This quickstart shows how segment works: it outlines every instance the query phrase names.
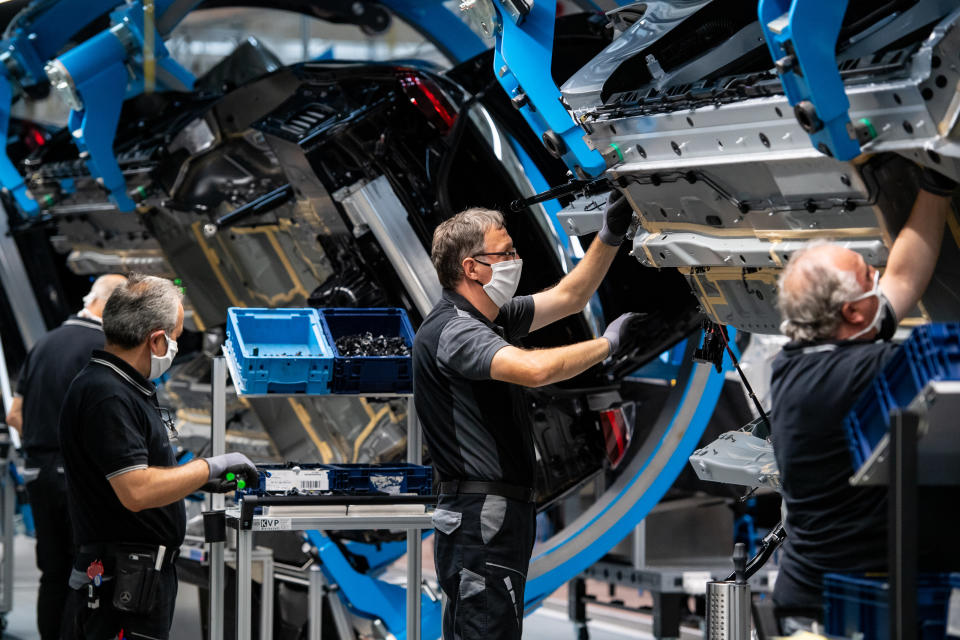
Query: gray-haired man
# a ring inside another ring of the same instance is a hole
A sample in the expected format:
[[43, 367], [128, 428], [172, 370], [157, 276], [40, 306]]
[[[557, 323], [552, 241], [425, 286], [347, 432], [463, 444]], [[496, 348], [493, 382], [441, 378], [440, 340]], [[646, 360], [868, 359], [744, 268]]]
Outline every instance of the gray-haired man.
[[857, 253], [833, 244], [822, 244], [794, 254], [780, 278], [778, 303], [783, 316], [782, 331], [792, 340], [772, 364], [772, 434], [775, 453], [782, 476], [788, 535], [774, 592], [774, 602], [783, 612], [802, 611], [815, 618], [821, 605], [823, 573], [883, 570], [886, 559], [887, 514], [884, 490], [850, 487], [848, 480], [854, 474], [842, 423], [852, 406], [897, 348], [889, 343], [898, 322], [917, 304], [932, 276], [940, 250], [946, 218], [956, 183], [928, 169], [908, 220], [891, 247], [883, 277]]
[[69, 494], [69, 506], [78, 552], [69, 584], [76, 590], [76, 632], [88, 640], [106, 640], [123, 631], [125, 638], [168, 638], [177, 591], [174, 563], [185, 532], [184, 497], [197, 490], [224, 491], [233, 487], [225, 479], [228, 471], [254, 483], [258, 471], [243, 454], [233, 453], [176, 465], [167, 426], [162, 419], [152, 381], [168, 370], [177, 351], [176, 341], [184, 325], [180, 291], [169, 280], [132, 274], [126, 285], [115, 290], [104, 308], [105, 349], [94, 352], [89, 363], [73, 381], [62, 407], [59, 430]]
[[21, 371], [16, 394], [6, 421], [20, 433], [26, 459], [24, 474], [35, 525], [36, 539], [36, 564], [41, 573], [37, 602], [37, 626], [42, 640], [60, 640], [62, 623], [70, 624], [65, 612], [69, 593], [68, 580], [74, 559], [72, 534], [67, 508], [67, 494], [58, 438], [58, 423], [61, 406], [71, 381], [87, 363], [93, 350], [104, 347], [104, 337], [101, 324], [103, 309], [111, 293], [127, 279], [123, 276], [111, 274], [98, 277], [84, 299], [84, 307], [60, 326], [43, 336], [31, 350]]
[[621, 196], [610, 200], [605, 213], [605, 225], [579, 264], [554, 287], [530, 296], [515, 297], [522, 263], [500, 213], [485, 209], [469, 209], [442, 223], [433, 234], [432, 259], [443, 288], [443, 297], [419, 328], [413, 348], [414, 399], [435, 468], [441, 480], [439, 502], [433, 519], [436, 528], [435, 559], [440, 584], [449, 599], [443, 615], [444, 640], [517, 639], [521, 636], [526, 576], [535, 534], [534, 474], [535, 456], [532, 434], [515, 412], [521, 410], [518, 386], [537, 387], [571, 378], [619, 351], [633, 314], [626, 314], [611, 323], [602, 337], [551, 349], [527, 350], [511, 344], [529, 333], [583, 309], [604, 277], [629, 226], [633, 211]]

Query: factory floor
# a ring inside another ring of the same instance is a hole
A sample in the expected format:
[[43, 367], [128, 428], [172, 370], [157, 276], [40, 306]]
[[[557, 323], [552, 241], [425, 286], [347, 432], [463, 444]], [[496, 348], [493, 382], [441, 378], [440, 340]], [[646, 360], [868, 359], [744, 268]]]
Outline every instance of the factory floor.
[[[13, 610], [6, 615], [7, 627], [2, 636], [3, 640], [39, 640], [39, 635], [36, 629], [36, 603], [39, 574], [35, 566], [34, 539], [17, 534], [14, 549], [14, 577]], [[588, 604], [589, 635], [592, 640], [620, 640], [625, 638], [644, 640], [653, 636], [638, 630], [650, 627], [650, 616], [596, 605]], [[565, 588], [549, 596], [542, 606], [527, 617], [524, 624], [524, 640], [577, 640], [577, 634], [573, 624], [567, 618]], [[195, 586], [181, 583], [178, 597], [174, 622], [170, 637], [177, 640], [201, 640], [198, 591]], [[630, 606], [648, 605], [650, 601], [648, 594], [638, 594], [635, 590], [619, 589], [615, 596]], [[588, 592], [607, 595], [607, 585], [588, 580]], [[702, 633], [684, 629], [683, 638], [702, 637]], [[427, 561], [432, 564], [431, 556], [425, 554]]]

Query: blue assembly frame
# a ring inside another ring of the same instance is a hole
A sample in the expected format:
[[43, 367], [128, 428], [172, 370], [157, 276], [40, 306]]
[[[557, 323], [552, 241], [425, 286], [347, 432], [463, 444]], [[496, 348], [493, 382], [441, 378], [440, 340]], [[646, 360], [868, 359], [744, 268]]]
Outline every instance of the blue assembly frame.
[[844, 162], [860, 155], [860, 144], [848, 114], [849, 104], [836, 62], [835, 48], [848, 0], [815, 1], [811, 0], [760, 0], [758, 10], [760, 23], [773, 59], [777, 64], [785, 94], [815, 148]]

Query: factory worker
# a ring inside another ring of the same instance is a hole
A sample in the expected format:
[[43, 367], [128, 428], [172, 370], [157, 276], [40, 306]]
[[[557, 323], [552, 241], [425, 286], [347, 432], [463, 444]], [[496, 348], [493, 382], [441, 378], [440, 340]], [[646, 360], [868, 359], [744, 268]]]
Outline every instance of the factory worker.
[[420, 326], [413, 347], [414, 400], [440, 484], [434, 523], [436, 529], [435, 558], [438, 580], [448, 598], [441, 629], [445, 640], [520, 638], [524, 611], [524, 590], [535, 533], [536, 506], [534, 502], [535, 455], [532, 433], [515, 415], [523, 410], [518, 387], [537, 387], [569, 379], [618, 352], [637, 314], [625, 314], [611, 323], [601, 338], [556, 348], [528, 350], [513, 345], [526, 334], [583, 310], [612, 263], [633, 216], [630, 205], [617, 193], [606, 209], [604, 227], [576, 267], [551, 289], [532, 295], [514, 297], [524, 266], [499, 212], [472, 207], [437, 226], [432, 243], [432, 260], [443, 288], [442, 298]]
[[25, 460], [24, 475], [35, 527], [37, 566], [41, 573], [37, 602], [37, 625], [41, 640], [60, 640], [62, 622], [69, 622], [69, 615], [65, 613], [69, 590], [67, 583], [73, 562], [73, 540], [67, 508], [67, 497], [57, 427], [62, 402], [72, 379], [86, 364], [92, 352], [104, 346], [101, 315], [108, 298], [114, 289], [127, 280], [122, 275], [105, 275], [96, 279], [83, 301], [85, 305], [78, 314], [70, 316], [64, 323], [41, 338], [28, 354], [17, 384], [17, 391], [6, 421], [20, 433]]
[[68, 582], [74, 590], [75, 632], [86, 640], [106, 640], [114, 637], [168, 639], [177, 591], [177, 579], [174, 564], [185, 533], [184, 497], [198, 490], [225, 491], [236, 487], [226, 480], [230, 472], [254, 483], [258, 476], [255, 466], [239, 452], [193, 461], [177, 466], [170, 440], [172, 427], [163, 421], [152, 380], [162, 375], [172, 364], [183, 327], [183, 310], [180, 291], [169, 279], [133, 274], [125, 285], [116, 289], [104, 307], [103, 324], [105, 348], [94, 352], [86, 367], [76, 376], [67, 393], [60, 418], [59, 433], [68, 490], [68, 504], [78, 553]]
[[834, 244], [821, 243], [793, 254], [779, 280], [778, 304], [783, 318], [781, 329], [791, 339], [772, 365], [772, 439], [783, 482], [787, 535], [773, 598], [789, 624], [804, 624], [820, 616], [823, 573], [886, 570], [887, 516], [886, 488], [855, 488], [848, 483], [854, 472], [842, 421], [897, 347], [889, 341], [899, 321], [915, 307], [931, 279], [939, 254], [947, 215], [951, 215], [951, 196], [957, 183], [933, 171], [924, 170], [920, 189], [907, 221], [891, 247], [883, 275], [858, 253]]

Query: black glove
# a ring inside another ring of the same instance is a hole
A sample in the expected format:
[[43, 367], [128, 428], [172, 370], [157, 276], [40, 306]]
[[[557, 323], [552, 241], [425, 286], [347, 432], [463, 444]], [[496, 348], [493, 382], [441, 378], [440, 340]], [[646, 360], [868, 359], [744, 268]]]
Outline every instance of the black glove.
[[623, 241], [632, 221], [633, 211], [628, 201], [619, 190], [614, 189], [610, 194], [604, 212], [604, 221], [603, 226], [598, 235], [601, 241], [610, 246], [619, 246]]
[[608, 340], [610, 344], [610, 357], [616, 356], [625, 342], [625, 337], [633, 328], [637, 321], [643, 317], [643, 313], [629, 312], [619, 316], [612, 322], [608, 326], [602, 337]]
[[924, 167], [921, 174], [920, 185], [921, 189], [938, 196], [951, 196], [959, 184], [950, 178], [932, 169]]
[[243, 480], [246, 487], [256, 487], [259, 482], [259, 474], [257, 469], [250, 459], [241, 453], [233, 452], [222, 455], [205, 458], [209, 468], [208, 482], [200, 488], [204, 491], [215, 493], [223, 493], [238, 489], [238, 480]]

